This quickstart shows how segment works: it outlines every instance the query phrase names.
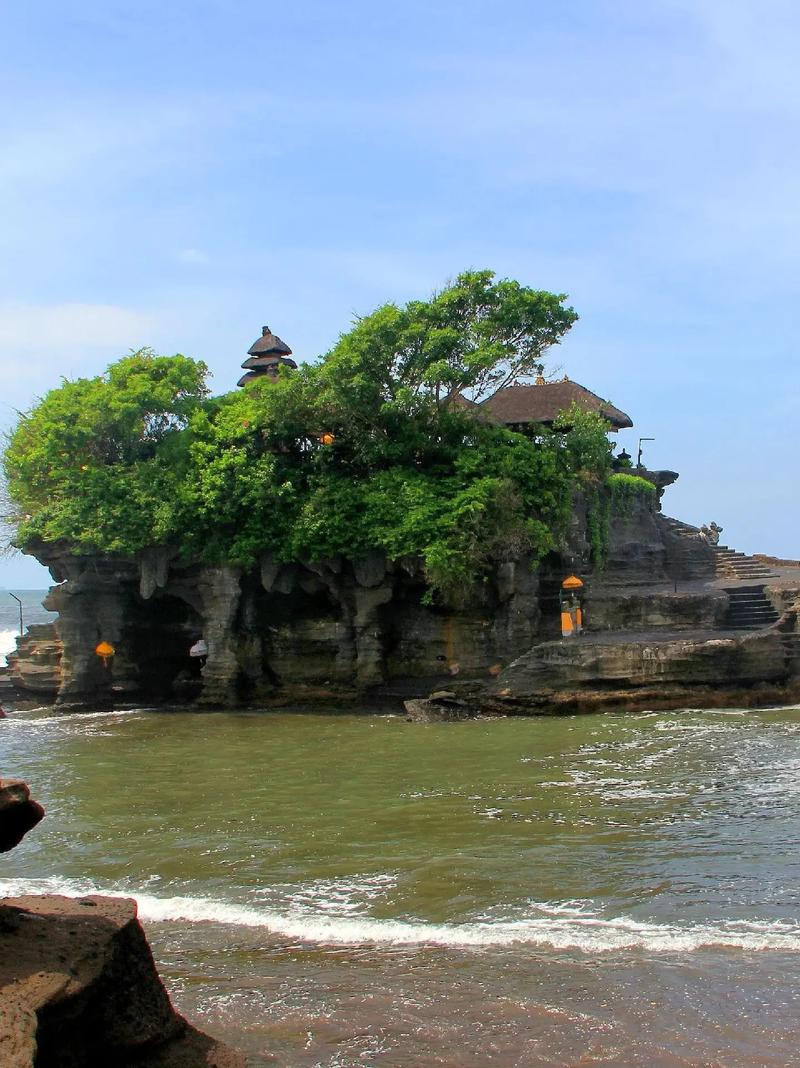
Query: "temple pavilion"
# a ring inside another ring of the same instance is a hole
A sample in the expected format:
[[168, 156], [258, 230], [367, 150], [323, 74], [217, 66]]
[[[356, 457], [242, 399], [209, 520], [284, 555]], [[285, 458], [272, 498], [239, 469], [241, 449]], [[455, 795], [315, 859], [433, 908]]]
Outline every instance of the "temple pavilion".
[[[570, 380], [567, 376], [557, 381], [547, 381], [540, 375], [533, 384], [516, 384], [502, 388], [486, 399], [477, 404], [456, 391], [447, 400], [452, 407], [467, 408], [484, 420], [518, 430], [531, 426], [551, 427], [558, 416], [575, 404], [583, 410], [596, 412], [608, 421], [614, 431], [632, 427], [633, 423], [627, 414], [578, 383]], [[276, 379], [281, 365], [296, 369], [298, 364], [291, 358], [293, 350], [265, 325], [260, 336], [248, 350], [248, 357], [241, 366], [246, 372], [236, 384], [241, 387], [264, 376]]]
[[291, 357], [292, 351], [284, 341], [272, 333], [268, 326], [263, 326], [261, 335], [248, 350], [248, 358], [243, 362], [242, 367], [246, 372], [238, 381], [237, 385], [241, 387], [259, 378], [266, 376], [276, 379], [281, 365], [294, 369], [298, 368], [297, 364]]
[[627, 414], [578, 383], [571, 381], [566, 376], [561, 380], [548, 382], [540, 375], [534, 385], [516, 384], [501, 389], [474, 407], [493, 422], [520, 430], [532, 424], [551, 427], [558, 415], [571, 407], [573, 403], [583, 410], [596, 412], [608, 421], [614, 431], [632, 427], [633, 423]]

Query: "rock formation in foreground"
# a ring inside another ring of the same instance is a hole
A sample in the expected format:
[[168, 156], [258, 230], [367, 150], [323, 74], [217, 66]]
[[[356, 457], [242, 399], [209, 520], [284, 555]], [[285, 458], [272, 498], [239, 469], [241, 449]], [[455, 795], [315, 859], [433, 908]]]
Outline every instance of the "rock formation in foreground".
[[7, 852], [18, 845], [26, 833], [39, 823], [44, 816], [44, 810], [40, 804], [31, 798], [28, 785], [20, 780], [0, 780], [0, 852]]
[[191, 1027], [172, 1007], [154, 965], [151, 952], [137, 918], [134, 900], [93, 896], [80, 899], [46, 896], [5, 899], [0, 906], [0, 1064], [5, 1068], [135, 1068], [244, 1068], [245, 1058]]
[[[0, 1068], [244, 1068], [245, 1058], [193, 1028], [174, 1011], [156, 969], [150, 949], [136, 915], [136, 902], [130, 899], [94, 896], [77, 899], [55, 896], [30, 896], [0, 900]], [[21, 781], [0, 781], [0, 851], [11, 850], [44, 815], [42, 807], [30, 797], [29, 787]]]

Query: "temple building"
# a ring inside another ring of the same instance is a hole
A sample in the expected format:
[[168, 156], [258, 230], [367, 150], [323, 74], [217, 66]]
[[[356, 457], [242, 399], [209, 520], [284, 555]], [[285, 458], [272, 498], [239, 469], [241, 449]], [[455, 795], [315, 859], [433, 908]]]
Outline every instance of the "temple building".
[[503, 388], [476, 406], [479, 411], [487, 415], [494, 422], [515, 429], [521, 429], [531, 424], [551, 427], [557, 416], [570, 408], [574, 403], [583, 410], [596, 412], [608, 421], [614, 431], [632, 427], [633, 423], [628, 415], [581, 385], [571, 381], [565, 376], [562, 380], [547, 382], [541, 375], [533, 385], [517, 384]]
[[278, 337], [271, 332], [268, 326], [263, 326], [262, 335], [248, 350], [248, 357], [241, 366], [246, 372], [238, 381], [237, 385], [241, 387], [259, 378], [266, 376], [277, 378], [281, 365], [294, 369], [298, 368], [297, 363], [291, 358], [292, 350]]

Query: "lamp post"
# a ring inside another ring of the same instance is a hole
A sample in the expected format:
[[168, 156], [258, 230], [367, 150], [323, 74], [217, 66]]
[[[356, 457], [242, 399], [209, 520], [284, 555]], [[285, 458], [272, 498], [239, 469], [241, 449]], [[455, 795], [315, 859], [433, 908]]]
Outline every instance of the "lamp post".
[[23, 605], [21, 599], [12, 593], [8, 594], [18, 603], [19, 609], [19, 621], [20, 635], [24, 635], [24, 628]]
[[638, 470], [642, 468], [641, 457], [642, 459], [642, 442], [647, 441], [653, 441], [657, 439], [650, 437], [640, 437], [638, 440], [638, 447], [637, 462], [636, 466]]

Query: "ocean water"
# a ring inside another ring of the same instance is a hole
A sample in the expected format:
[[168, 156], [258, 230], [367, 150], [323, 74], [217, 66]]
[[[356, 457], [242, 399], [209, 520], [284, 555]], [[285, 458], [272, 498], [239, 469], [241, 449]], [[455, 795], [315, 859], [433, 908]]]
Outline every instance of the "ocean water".
[[42, 605], [42, 600], [46, 594], [46, 590], [8, 590], [0, 589], [0, 666], [6, 665], [6, 656], [15, 650], [17, 637], [19, 633], [19, 606], [9, 593], [15, 593], [23, 602], [23, 622], [26, 627], [30, 624], [52, 621], [57, 618], [56, 614], [47, 611]]
[[800, 1023], [800, 709], [749, 711], [732, 709], [417, 725], [397, 716], [129, 711], [110, 714], [14, 713], [0, 724], [3, 773], [26, 777], [49, 815], [0, 868], [0, 892], [120, 893], [134, 896], [164, 979], [179, 1009], [204, 1029], [247, 1051], [253, 1066], [487, 1066], [785, 1066], [797, 1064]]

